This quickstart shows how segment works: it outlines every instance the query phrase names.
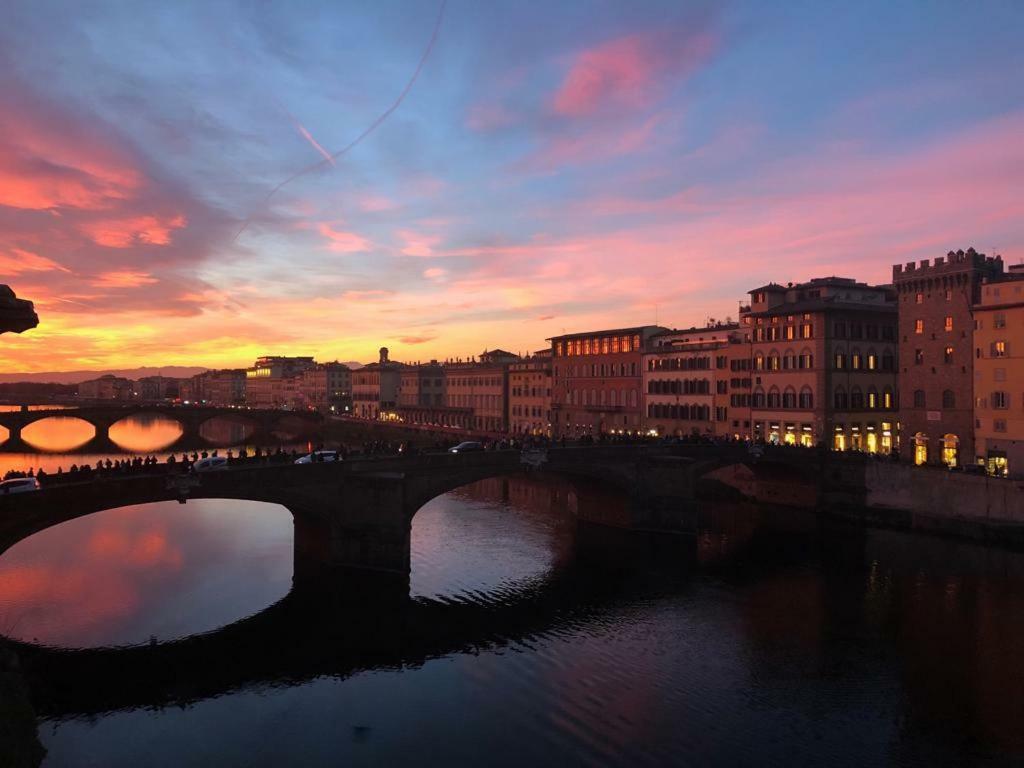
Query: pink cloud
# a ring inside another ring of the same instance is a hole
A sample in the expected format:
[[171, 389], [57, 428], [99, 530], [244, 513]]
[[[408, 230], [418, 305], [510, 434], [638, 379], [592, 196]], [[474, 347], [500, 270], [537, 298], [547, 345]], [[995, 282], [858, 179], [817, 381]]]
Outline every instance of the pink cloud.
[[396, 233], [403, 244], [401, 251], [403, 255], [428, 258], [435, 255], [435, 247], [442, 241], [440, 236], [422, 233], [410, 230], [401, 230]]
[[8, 253], [0, 252], [0, 276], [9, 276], [18, 275], [25, 272], [47, 272], [51, 271], [70, 272], [67, 268], [50, 259], [29, 251], [17, 248], [11, 248]]
[[357, 253], [372, 250], [372, 243], [365, 238], [354, 233], [335, 229], [331, 224], [324, 222], [319, 224], [317, 228], [320, 234], [328, 240], [327, 248], [333, 252], [342, 253]]
[[150, 273], [138, 271], [124, 270], [107, 272], [100, 274], [90, 282], [94, 286], [102, 288], [134, 288], [159, 282]]
[[171, 242], [172, 230], [184, 228], [187, 224], [187, 218], [181, 214], [165, 218], [152, 215], [84, 222], [80, 227], [81, 231], [98, 245], [114, 248], [128, 248], [134, 245], [144, 244], [155, 245], [167, 245]]
[[609, 110], [642, 108], [650, 103], [662, 78], [690, 72], [709, 57], [715, 48], [715, 38], [707, 32], [699, 31], [691, 34], [665, 33], [632, 34], [609, 41], [578, 53], [562, 83], [552, 99], [554, 113], [568, 117], [582, 117]]
[[440, 282], [448, 275], [447, 270], [437, 267], [432, 267], [423, 271], [423, 277], [434, 282]]

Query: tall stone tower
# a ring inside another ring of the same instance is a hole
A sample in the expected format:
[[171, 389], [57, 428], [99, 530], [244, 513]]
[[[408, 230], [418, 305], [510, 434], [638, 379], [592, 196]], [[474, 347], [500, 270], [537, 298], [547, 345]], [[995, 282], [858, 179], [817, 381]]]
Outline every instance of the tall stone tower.
[[893, 282], [898, 295], [900, 453], [904, 459], [922, 463], [963, 466], [974, 462], [973, 379], [973, 326], [972, 305], [979, 300], [982, 280], [1000, 275], [1004, 268], [1000, 257], [988, 257], [971, 249], [950, 251], [947, 256], [893, 267]]

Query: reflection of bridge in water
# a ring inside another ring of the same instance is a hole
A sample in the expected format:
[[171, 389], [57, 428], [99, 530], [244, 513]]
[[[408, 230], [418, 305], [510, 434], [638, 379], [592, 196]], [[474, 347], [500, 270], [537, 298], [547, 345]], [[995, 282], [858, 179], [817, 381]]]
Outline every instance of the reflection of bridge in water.
[[204, 434], [213, 425], [233, 425], [246, 431], [245, 439], [260, 444], [280, 442], [280, 435], [303, 437], [313, 435], [322, 427], [324, 420], [319, 413], [215, 407], [183, 407], [140, 404], [120, 407], [107, 405], [0, 412], [0, 426], [7, 430], [9, 436], [0, 446], [3, 452], [28, 452], [32, 448], [23, 438], [23, 431], [31, 425], [49, 418], [77, 419], [93, 427], [95, 435], [76, 449], [88, 452], [118, 451], [118, 447], [110, 436], [111, 427], [124, 420], [134, 417], [159, 417], [176, 422], [182, 430], [181, 436], [173, 443], [159, 450], [173, 450], [178, 447], [197, 446], [207, 443]]

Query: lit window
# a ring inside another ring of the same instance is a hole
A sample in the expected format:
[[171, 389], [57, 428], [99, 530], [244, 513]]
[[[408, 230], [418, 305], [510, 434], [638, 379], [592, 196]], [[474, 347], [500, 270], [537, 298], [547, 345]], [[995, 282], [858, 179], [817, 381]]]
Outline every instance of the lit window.
[[946, 316], [944, 322], [944, 330], [948, 332], [953, 330], [953, 316]]
[[1007, 353], [1007, 343], [1004, 341], [996, 341], [992, 343], [992, 357], [1006, 357]]
[[920, 365], [924, 363], [923, 351], [920, 349], [915, 349], [914, 354], [914, 362], [916, 365]]
[[916, 319], [915, 322], [915, 334], [922, 334], [924, 331], [924, 324], [923, 319]]
[[923, 303], [923, 293], [918, 292], [919, 293], [916, 293], [915, 301], [918, 305]]
[[953, 362], [954, 350], [953, 346], [946, 346], [944, 352], [944, 363], [949, 364]]

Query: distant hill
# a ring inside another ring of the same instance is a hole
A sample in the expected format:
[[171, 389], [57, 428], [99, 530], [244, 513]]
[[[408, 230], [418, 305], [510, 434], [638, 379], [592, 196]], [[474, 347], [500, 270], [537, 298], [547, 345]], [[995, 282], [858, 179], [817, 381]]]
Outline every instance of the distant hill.
[[73, 384], [96, 378], [103, 375], [110, 374], [135, 380], [146, 376], [161, 375], [172, 378], [186, 378], [208, 370], [203, 367], [177, 366], [168, 366], [164, 367], [144, 367], [128, 369], [116, 369], [85, 371], [50, 372], [30, 373], [0, 373], [0, 383], [23, 382]]

